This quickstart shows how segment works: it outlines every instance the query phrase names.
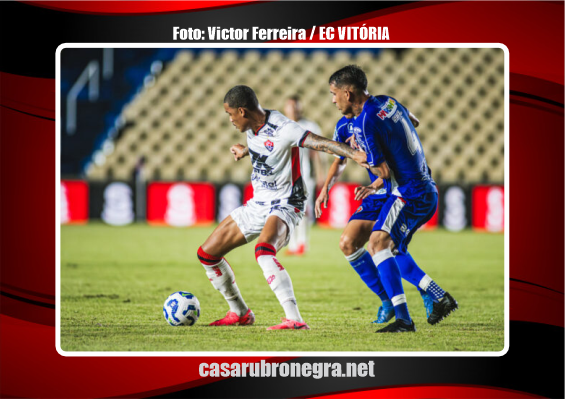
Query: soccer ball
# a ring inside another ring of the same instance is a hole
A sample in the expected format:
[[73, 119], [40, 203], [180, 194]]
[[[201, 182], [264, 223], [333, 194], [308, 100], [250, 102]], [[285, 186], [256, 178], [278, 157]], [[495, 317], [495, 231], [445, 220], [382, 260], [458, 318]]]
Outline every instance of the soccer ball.
[[196, 296], [188, 292], [180, 291], [172, 294], [167, 298], [164, 304], [163, 309], [164, 316], [167, 322], [172, 326], [191, 326], [195, 324], [200, 315], [200, 305]]

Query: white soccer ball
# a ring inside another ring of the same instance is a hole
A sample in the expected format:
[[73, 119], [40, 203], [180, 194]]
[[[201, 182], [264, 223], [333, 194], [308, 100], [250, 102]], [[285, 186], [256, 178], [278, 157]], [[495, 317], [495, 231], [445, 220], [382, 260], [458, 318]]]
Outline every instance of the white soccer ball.
[[172, 326], [191, 326], [195, 324], [200, 315], [200, 305], [196, 296], [188, 292], [180, 291], [172, 294], [167, 298], [164, 304], [163, 309], [164, 316], [167, 322]]

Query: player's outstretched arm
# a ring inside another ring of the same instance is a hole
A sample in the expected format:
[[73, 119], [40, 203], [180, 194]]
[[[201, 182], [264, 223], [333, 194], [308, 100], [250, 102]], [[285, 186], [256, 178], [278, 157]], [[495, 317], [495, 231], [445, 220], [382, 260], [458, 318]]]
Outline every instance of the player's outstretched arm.
[[249, 155], [249, 151], [247, 147], [246, 147], [241, 144], [235, 144], [237, 145], [233, 145], [230, 149], [230, 151], [234, 156], [235, 161], [238, 161], [248, 155]]
[[346, 166], [347, 159], [335, 159], [330, 168], [328, 172], [328, 175], [320, 193], [315, 203], [315, 214], [316, 218], [320, 217], [322, 213], [322, 203], [326, 209], [329, 196], [329, 192], [337, 180], [338, 180]]
[[366, 153], [354, 150], [349, 146], [343, 143], [337, 142], [315, 134], [310, 132], [302, 144], [303, 147], [325, 152], [346, 157], [352, 159], [360, 165], [366, 168], [369, 168]]

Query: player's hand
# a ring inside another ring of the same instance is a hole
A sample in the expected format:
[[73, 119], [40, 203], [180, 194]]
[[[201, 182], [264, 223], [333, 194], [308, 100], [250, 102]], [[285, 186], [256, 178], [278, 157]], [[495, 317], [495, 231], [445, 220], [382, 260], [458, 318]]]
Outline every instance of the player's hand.
[[376, 189], [370, 186], [359, 186], [354, 189], [355, 196], [355, 200], [357, 201], [362, 200], [366, 198], [371, 195], [376, 193]]
[[365, 152], [361, 151], [355, 151], [352, 159], [356, 162], [361, 166], [365, 168], [369, 169], [370, 167], [367, 161], [367, 155]]
[[230, 151], [234, 156], [235, 161], [238, 161], [243, 158], [248, 154], [248, 151], [246, 147], [241, 144], [235, 144], [237, 145], [233, 145], [230, 149]]
[[327, 204], [329, 199], [328, 190], [325, 188], [323, 188], [315, 202], [315, 214], [316, 218], [320, 218], [322, 214], [322, 203], [327, 210]]
[[348, 143], [353, 149], [358, 150], [360, 149], [357, 143], [354, 135], [351, 135], [347, 140], [346, 138], [346, 143]]

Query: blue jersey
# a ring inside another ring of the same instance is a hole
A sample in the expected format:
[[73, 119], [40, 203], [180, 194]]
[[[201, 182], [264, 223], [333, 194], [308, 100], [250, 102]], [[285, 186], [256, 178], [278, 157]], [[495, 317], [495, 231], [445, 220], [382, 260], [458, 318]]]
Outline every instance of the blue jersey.
[[[339, 142], [347, 144], [346, 140], [353, 135], [354, 118], [349, 119], [344, 116], [340, 119], [336, 125], [334, 132], [333, 140]], [[384, 180], [384, 189], [378, 190], [376, 194], [372, 195], [373, 198], [378, 197], [385, 197], [391, 195], [391, 184], [389, 180]], [[375, 175], [369, 170], [367, 170], [372, 184], [379, 177]], [[339, 158], [343, 160], [346, 157], [340, 156]]]
[[414, 199], [430, 192], [437, 192], [437, 188], [431, 176], [431, 171], [428, 167], [420, 141], [415, 129], [409, 117], [409, 111], [401, 104], [392, 97], [382, 95], [377, 97], [371, 96], [365, 103], [361, 114], [354, 119], [352, 127], [357, 143], [367, 154], [367, 161], [372, 166], [377, 166], [386, 161], [391, 172], [392, 194], [409, 199]]

